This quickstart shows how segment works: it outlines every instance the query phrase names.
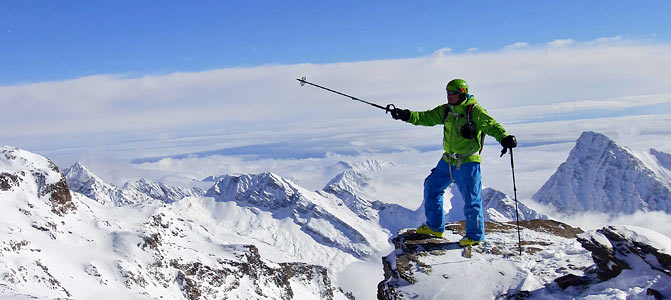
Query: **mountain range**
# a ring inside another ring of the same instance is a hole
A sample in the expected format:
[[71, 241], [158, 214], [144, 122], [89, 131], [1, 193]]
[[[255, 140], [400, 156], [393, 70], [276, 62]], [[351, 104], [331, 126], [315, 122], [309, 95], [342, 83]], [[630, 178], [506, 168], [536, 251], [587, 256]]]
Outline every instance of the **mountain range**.
[[[572, 297], [603, 295], [608, 285], [624, 289], [627, 283], [609, 281], [633, 269], [649, 283], [650, 293], [671, 296], [671, 285], [666, 277], [667, 239], [634, 227], [609, 229], [580, 236], [581, 230], [550, 220], [547, 216], [495, 189], [484, 188], [482, 194], [488, 233], [487, 243], [469, 258], [448, 239], [458, 239], [463, 226], [462, 200], [456, 187], [449, 187], [445, 194], [445, 211], [452, 235], [441, 241], [426, 241], [426, 237], [414, 236], [412, 229], [423, 221], [423, 206], [413, 210], [375, 198], [373, 176], [395, 166], [393, 162], [374, 160], [336, 163], [328, 168], [336, 175], [318, 191], [311, 191], [275, 173], [213, 175], [203, 180], [213, 185], [207, 190], [167, 185], [142, 178], [119, 187], [105, 182], [78, 162], [62, 172], [48, 158], [17, 148], [0, 145], [0, 207], [4, 213], [0, 223], [0, 295], [14, 299], [95, 298], [170, 299], [352, 299], [354, 295], [338, 286], [337, 276], [350, 264], [384, 256], [385, 280], [380, 284], [378, 296], [384, 299], [423, 297], [420, 286], [468, 286], [457, 272], [473, 272], [471, 268], [502, 272], [501, 278], [485, 277], [470, 280], [497, 287], [485, 290], [493, 297], [547, 297], [559, 299], [567, 290]], [[669, 209], [669, 196], [671, 155], [652, 149], [646, 154], [636, 153], [595, 132], [584, 132], [566, 160], [534, 196], [535, 201], [552, 205], [561, 213], [590, 210], [615, 214]], [[623, 242], [614, 236], [624, 236], [628, 243], [649, 250], [642, 255], [645, 266], [619, 250]], [[514, 219], [521, 219], [524, 256], [515, 257]], [[612, 263], [627, 267], [609, 279], [604, 270]], [[431, 271], [437, 265], [454, 265], [448, 273]], [[418, 269], [401, 270], [401, 260]], [[668, 284], [650, 283], [653, 276]], [[659, 264], [645, 257], [655, 256]]]

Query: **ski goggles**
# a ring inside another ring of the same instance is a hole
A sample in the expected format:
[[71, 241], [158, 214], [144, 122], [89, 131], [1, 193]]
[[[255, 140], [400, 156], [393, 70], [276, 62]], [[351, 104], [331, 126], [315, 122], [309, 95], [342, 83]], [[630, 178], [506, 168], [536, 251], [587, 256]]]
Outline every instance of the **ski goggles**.
[[456, 91], [452, 91], [448, 90], [447, 93], [449, 95], [459, 95], [460, 93], [461, 92], [454, 90]]

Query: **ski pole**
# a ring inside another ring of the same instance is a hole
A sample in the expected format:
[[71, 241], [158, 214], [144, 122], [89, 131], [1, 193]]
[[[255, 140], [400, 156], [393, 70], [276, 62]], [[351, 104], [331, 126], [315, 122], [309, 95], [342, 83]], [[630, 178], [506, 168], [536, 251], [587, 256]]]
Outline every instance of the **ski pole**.
[[312, 83], [307, 81], [305, 76], [300, 79], [295, 79], [299, 81], [301, 86], [308, 84], [328, 91], [347, 97], [353, 100], [359, 101], [368, 104], [377, 108], [383, 109], [387, 113], [396, 108], [393, 104], [389, 104], [385, 107], [374, 103], [363, 100], [353, 96], [348, 95], [344, 93], [325, 87]]
[[522, 255], [521, 237], [520, 230], [519, 215], [518, 204], [517, 195], [516, 184], [514, 168], [513, 151], [512, 147], [510, 150], [511, 165], [513, 184], [514, 192], [514, 196], [516, 212], [517, 223], [518, 241], [520, 256]]
[[[522, 255], [521, 236], [520, 231], [519, 214], [518, 205], [517, 194], [516, 183], [514, 169], [513, 148], [510, 148], [511, 165], [513, 184], [514, 193], [514, 197], [516, 212], [517, 225], [518, 241], [520, 257]], [[507, 151], [509, 149], [504, 147], [501, 152], [501, 153], [500, 157], [502, 157]]]

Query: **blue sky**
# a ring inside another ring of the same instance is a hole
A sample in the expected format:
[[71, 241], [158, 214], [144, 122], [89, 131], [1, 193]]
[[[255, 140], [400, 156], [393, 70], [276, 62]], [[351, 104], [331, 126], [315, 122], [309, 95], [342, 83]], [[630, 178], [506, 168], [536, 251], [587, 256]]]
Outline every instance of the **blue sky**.
[[532, 45], [562, 39], [585, 41], [603, 37], [622, 36], [627, 38], [667, 42], [671, 40], [668, 18], [671, 13], [671, 3], [666, 1], [345, 1], [6, 1], [0, 7], [0, 85], [69, 79], [101, 74], [123, 74], [133, 76], [273, 64], [322, 63], [346, 62], [426, 56], [441, 48], [449, 48], [457, 54], [475, 48], [479, 51], [493, 51], [516, 42], [526, 42]]

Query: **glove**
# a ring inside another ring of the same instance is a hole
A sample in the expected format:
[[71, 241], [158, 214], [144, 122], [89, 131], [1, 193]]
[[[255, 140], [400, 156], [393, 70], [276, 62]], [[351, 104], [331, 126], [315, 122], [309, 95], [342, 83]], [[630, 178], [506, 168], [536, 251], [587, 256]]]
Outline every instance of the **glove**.
[[406, 109], [403, 109], [395, 108], [391, 110], [391, 115], [393, 119], [397, 120], [399, 119], [403, 121], [408, 121], [410, 117], [410, 110]]
[[508, 135], [501, 140], [501, 145], [505, 148], [514, 148], [517, 146], [517, 142], [515, 136], [511, 135]]

